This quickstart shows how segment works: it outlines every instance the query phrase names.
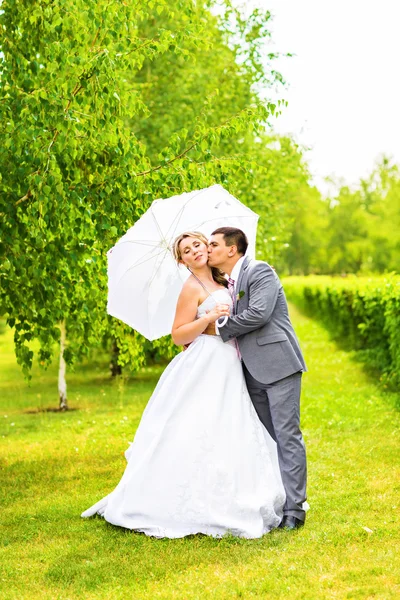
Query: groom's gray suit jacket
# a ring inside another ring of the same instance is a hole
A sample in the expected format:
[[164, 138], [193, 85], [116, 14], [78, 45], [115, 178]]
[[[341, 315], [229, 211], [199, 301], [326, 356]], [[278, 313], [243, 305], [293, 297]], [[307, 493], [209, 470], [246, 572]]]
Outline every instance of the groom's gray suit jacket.
[[218, 330], [224, 342], [237, 337], [241, 355], [244, 363], [251, 375], [259, 382], [265, 384], [270, 384], [300, 371], [306, 371], [306, 367], [298, 341], [289, 318], [286, 298], [280, 281], [274, 270], [265, 262], [253, 260], [246, 257], [244, 261], [235, 287], [236, 301], [234, 305], [234, 315], [230, 317], [225, 325]]

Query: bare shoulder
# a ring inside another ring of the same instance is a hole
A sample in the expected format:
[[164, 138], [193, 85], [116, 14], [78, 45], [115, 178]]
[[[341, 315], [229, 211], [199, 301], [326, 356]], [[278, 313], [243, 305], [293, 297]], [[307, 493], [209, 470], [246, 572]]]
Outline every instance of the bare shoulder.
[[196, 299], [201, 296], [202, 288], [200, 284], [191, 276], [190, 276], [183, 285], [180, 295], [180, 298], [191, 298], [195, 297]]

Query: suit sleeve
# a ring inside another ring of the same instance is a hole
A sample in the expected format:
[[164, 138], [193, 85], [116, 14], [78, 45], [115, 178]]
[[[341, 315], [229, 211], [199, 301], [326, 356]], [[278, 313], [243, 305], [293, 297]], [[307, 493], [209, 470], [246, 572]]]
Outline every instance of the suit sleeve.
[[279, 280], [272, 268], [268, 265], [264, 263], [259, 263], [253, 268], [249, 278], [249, 307], [236, 316], [229, 317], [225, 325], [219, 329], [220, 335], [224, 342], [258, 329], [267, 323], [270, 319], [276, 304], [281, 285]]

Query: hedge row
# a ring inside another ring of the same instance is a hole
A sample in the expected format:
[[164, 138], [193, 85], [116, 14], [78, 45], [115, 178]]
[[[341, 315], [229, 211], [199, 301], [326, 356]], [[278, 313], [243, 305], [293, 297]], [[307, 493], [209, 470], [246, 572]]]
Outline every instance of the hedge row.
[[302, 277], [289, 277], [284, 280], [284, 288], [289, 299], [312, 316], [323, 320], [336, 337], [346, 341], [356, 350], [364, 350], [364, 360], [382, 372], [386, 381], [396, 386], [400, 386], [400, 276], [393, 276], [371, 278], [351, 276], [343, 277], [310, 276]]

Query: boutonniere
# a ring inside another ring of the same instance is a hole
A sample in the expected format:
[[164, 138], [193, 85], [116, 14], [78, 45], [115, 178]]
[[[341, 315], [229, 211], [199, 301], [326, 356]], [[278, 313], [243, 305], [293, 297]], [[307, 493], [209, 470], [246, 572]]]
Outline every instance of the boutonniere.
[[238, 294], [236, 296], [236, 301], [238, 301], [245, 296], [245, 292], [242, 290], [240, 290]]

